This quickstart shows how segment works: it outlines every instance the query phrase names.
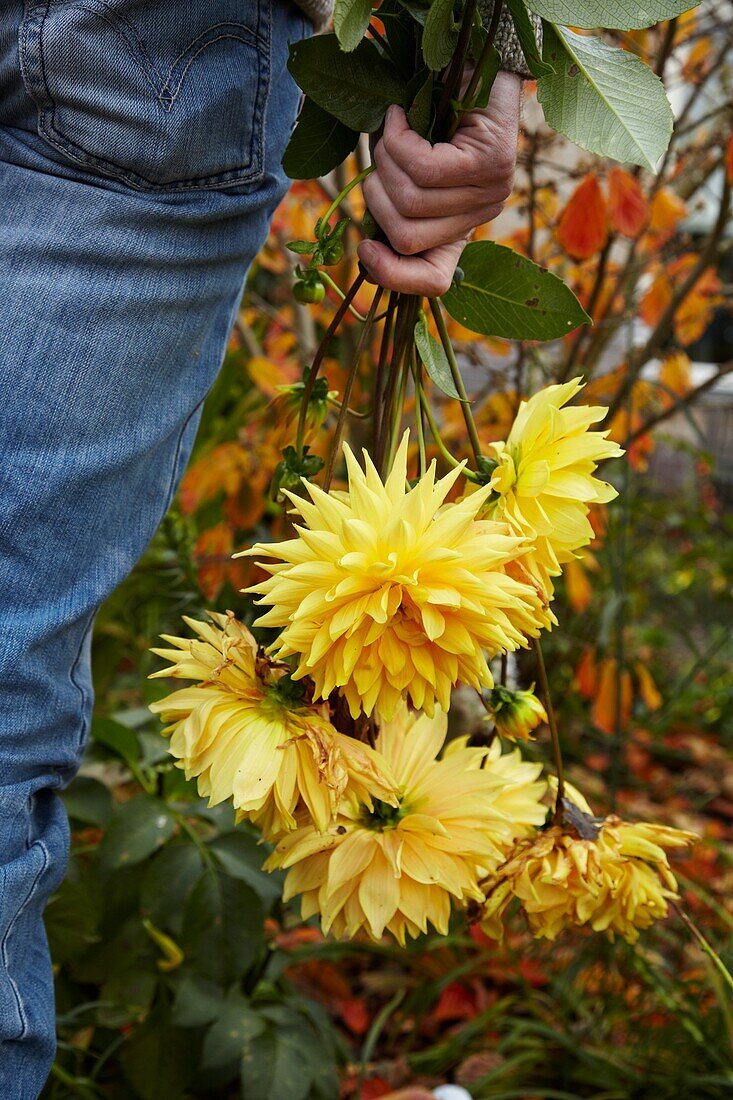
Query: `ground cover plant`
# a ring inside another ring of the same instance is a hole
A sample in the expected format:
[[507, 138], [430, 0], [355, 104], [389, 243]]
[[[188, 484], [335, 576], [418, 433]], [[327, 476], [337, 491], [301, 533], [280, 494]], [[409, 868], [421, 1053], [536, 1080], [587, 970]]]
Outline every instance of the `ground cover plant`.
[[[94, 647], [98, 704], [86, 769], [65, 794], [76, 841], [70, 874], [47, 914], [57, 973], [60, 1046], [49, 1096], [377, 1097], [409, 1082], [461, 1081], [475, 1097], [723, 1097], [733, 1082], [729, 915], [725, 907], [733, 781], [730, 765], [729, 524], [713, 460], [694, 435], [673, 447], [689, 456], [689, 487], [672, 501], [651, 475], [665, 452], [664, 429], [694, 410], [728, 360], [700, 382], [687, 355], [725, 312], [731, 111], [725, 64], [732, 28], [713, 10], [683, 15], [684, 4], [649, 3], [635, 28], [613, 4], [534, 3], [530, 9], [545, 18], [543, 56], [532, 47], [528, 9], [510, 3], [547, 122], [527, 120], [513, 222], [468, 245], [452, 287], [429, 303], [368, 287], [353, 250], [370, 223], [353, 182], [368, 173], [360, 132], [377, 130], [390, 103], [402, 103], [415, 129], [437, 140], [486, 97], [497, 67], [492, 35], [467, 4], [338, 4], [335, 34], [295, 48], [290, 64], [307, 97], [285, 163], [298, 182], [254, 274], [178, 501], [138, 570], [101, 613]], [[683, 221], [712, 182], [715, 208], [701, 232]], [[663, 84], [684, 94], [672, 141]], [[629, 73], [640, 100], [612, 94]], [[701, 117], [693, 107], [713, 82], [716, 97]], [[571, 160], [564, 134], [586, 151]]]

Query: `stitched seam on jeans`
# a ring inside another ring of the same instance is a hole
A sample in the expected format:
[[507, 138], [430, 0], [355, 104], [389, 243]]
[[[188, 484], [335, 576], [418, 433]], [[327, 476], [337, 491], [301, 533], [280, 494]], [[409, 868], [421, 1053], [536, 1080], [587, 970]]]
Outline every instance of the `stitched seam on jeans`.
[[[267, 49], [267, 43], [257, 31], [253, 31], [248, 25], [235, 21], [223, 21], [209, 27], [194, 38], [178, 56], [171, 65], [164, 86], [167, 87], [176, 68], [179, 64], [200, 40], [213, 32], [226, 27], [232, 27], [244, 32], [244, 34], [229, 32], [216, 37], [209, 42], [203, 42], [202, 49], [216, 41], [221, 37], [234, 37], [249, 44], [264, 54]], [[198, 56], [198, 49], [194, 56]], [[189, 68], [188, 64], [184, 72]]]
[[167, 82], [158, 95], [159, 102], [167, 111], [171, 110], [180, 93], [186, 75], [190, 67], [199, 55], [212, 45], [219, 41], [229, 39], [240, 41], [248, 45], [252, 45], [251, 41], [241, 35], [233, 33], [220, 34], [216, 37], [203, 43], [199, 48], [189, 59], [180, 77], [175, 91], [170, 98], [163, 99], [165, 92], [169, 90], [169, 83]]
[[8, 954], [9, 939], [12, 931], [35, 894], [36, 887], [49, 862], [49, 853], [43, 841], [38, 840], [26, 851], [30, 851], [35, 847], [40, 848], [43, 854], [43, 862], [32, 882], [26, 896], [10, 922], [3, 938], [0, 948], [4, 969], [7, 976], [14, 995], [21, 1026], [21, 1030], [16, 1039], [22, 1040], [28, 1030], [28, 1021], [17, 984], [10, 972]]
[[179, 432], [169, 484], [166, 496], [166, 501], [161, 516], [160, 523], [167, 513], [172, 503], [176, 490], [178, 478], [178, 470], [181, 452], [184, 438], [187, 428], [206, 399], [206, 395], [204, 395], [187, 416]]
[[77, 741], [77, 751], [81, 750], [85, 741], [87, 730], [87, 716], [85, 708], [89, 693], [76, 677], [84, 651], [84, 647], [89, 633], [93, 627], [96, 611], [92, 610], [87, 617], [87, 621], [82, 634], [78, 649], [69, 674], [70, 681], [79, 693], [81, 722], [79, 737]]

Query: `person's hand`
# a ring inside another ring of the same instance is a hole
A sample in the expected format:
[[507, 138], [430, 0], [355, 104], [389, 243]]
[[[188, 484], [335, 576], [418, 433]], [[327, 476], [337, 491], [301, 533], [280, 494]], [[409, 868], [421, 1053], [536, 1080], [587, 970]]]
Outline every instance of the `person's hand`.
[[464, 245], [474, 229], [498, 216], [512, 191], [515, 168], [521, 97], [521, 78], [501, 71], [496, 78], [487, 108], [467, 112], [451, 142], [433, 145], [412, 131], [402, 108], [391, 107], [386, 117], [384, 131], [374, 150], [375, 171], [364, 181], [363, 192], [368, 207], [393, 247], [370, 240], [360, 243], [359, 258], [373, 279], [388, 289], [434, 297], [448, 290]]

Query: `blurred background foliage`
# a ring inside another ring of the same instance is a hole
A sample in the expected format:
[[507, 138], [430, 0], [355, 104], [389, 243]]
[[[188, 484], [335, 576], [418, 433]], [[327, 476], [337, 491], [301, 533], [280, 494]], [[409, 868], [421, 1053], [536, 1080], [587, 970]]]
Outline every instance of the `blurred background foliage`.
[[[146, 677], [158, 664], [147, 650], [160, 632], [179, 633], [181, 615], [230, 608], [251, 622], [252, 603], [238, 591], [255, 580], [256, 565], [230, 559], [232, 551], [279, 533], [285, 520], [268, 493], [272, 474], [293, 432], [292, 407], [280, 387], [297, 383], [334, 306], [308, 310], [294, 304], [288, 239], [308, 236], [313, 220], [344, 182], [338, 178], [296, 185], [276, 215], [270, 240], [251, 274], [221, 375], [205, 407], [196, 449], [177, 501], [134, 573], [98, 614], [94, 646], [96, 709], [85, 766], [64, 796], [74, 832], [70, 874], [46, 913], [56, 975], [59, 1052], [45, 1096], [154, 1100], [242, 1096], [249, 1100], [371, 1100], [407, 1083], [456, 1081], [477, 1100], [661, 1100], [723, 1098], [733, 1087], [733, 1000], [715, 968], [675, 916], [631, 947], [588, 934], [535, 943], [518, 922], [502, 948], [457, 922], [449, 938], [423, 937], [403, 951], [387, 945], [330, 943], [280, 900], [280, 878], [260, 872], [264, 849], [225, 805], [210, 810], [171, 762], [148, 704], [168, 688]], [[540, 121], [529, 89], [516, 193], [504, 215], [484, 232], [547, 265], [573, 284], [596, 327], [544, 346], [479, 339], [453, 325], [484, 440], [504, 438], [521, 394], [583, 372], [586, 400], [609, 404], [613, 437], [628, 447], [628, 458], [605, 473], [622, 492], [618, 500], [592, 517], [597, 538], [584, 559], [567, 569], [555, 605], [560, 624], [545, 645], [570, 771], [601, 812], [610, 808], [696, 830], [705, 838], [688, 858], [674, 861], [687, 911], [733, 967], [733, 918], [729, 910], [733, 814], [733, 687], [731, 638], [733, 394], [724, 382], [732, 367], [730, 179], [733, 174], [733, 20], [712, 4], [654, 30], [618, 35], [623, 46], [644, 56], [665, 79], [677, 112], [675, 137], [657, 178], [597, 162], [550, 133]], [[444, 433], [459, 457], [467, 444], [456, 406], [436, 393]], [[330, 388], [338, 392], [354, 341], [348, 326], [326, 367]], [[340, 284], [354, 265], [355, 231], [349, 230]], [[509, 671], [522, 684], [532, 679], [521, 657]], [[332, 415], [312, 446], [325, 455]], [[547, 745], [541, 735], [526, 754], [544, 759]], [[347, 206], [356, 226], [362, 212], [353, 193]], [[461, 732], [476, 719], [466, 707]]]

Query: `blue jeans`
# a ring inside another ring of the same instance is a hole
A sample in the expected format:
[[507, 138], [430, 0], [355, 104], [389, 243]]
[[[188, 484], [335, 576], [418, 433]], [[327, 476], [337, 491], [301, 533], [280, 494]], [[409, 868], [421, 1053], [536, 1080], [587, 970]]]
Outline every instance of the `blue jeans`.
[[289, 0], [24, 0], [2, 0], [0, 21], [0, 1096], [4, 1100], [34, 1100], [44, 1085], [54, 1053], [54, 1011], [51, 973], [42, 921], [43, 907], [63, 876], [68, 852], [68, 826], [57, 791], [71, 780], [80, 762], [91, 710], [90, 637], [95, 610], [136, 563], [170, 504], [194, 438], [201, 404], [218, 372], [248, 266], [264, 241], [271, 216], [286, 187], [279, 163], [297, 110], [298, 91], [286, 68], [288, 42], [304, 37], [311, 27]]

